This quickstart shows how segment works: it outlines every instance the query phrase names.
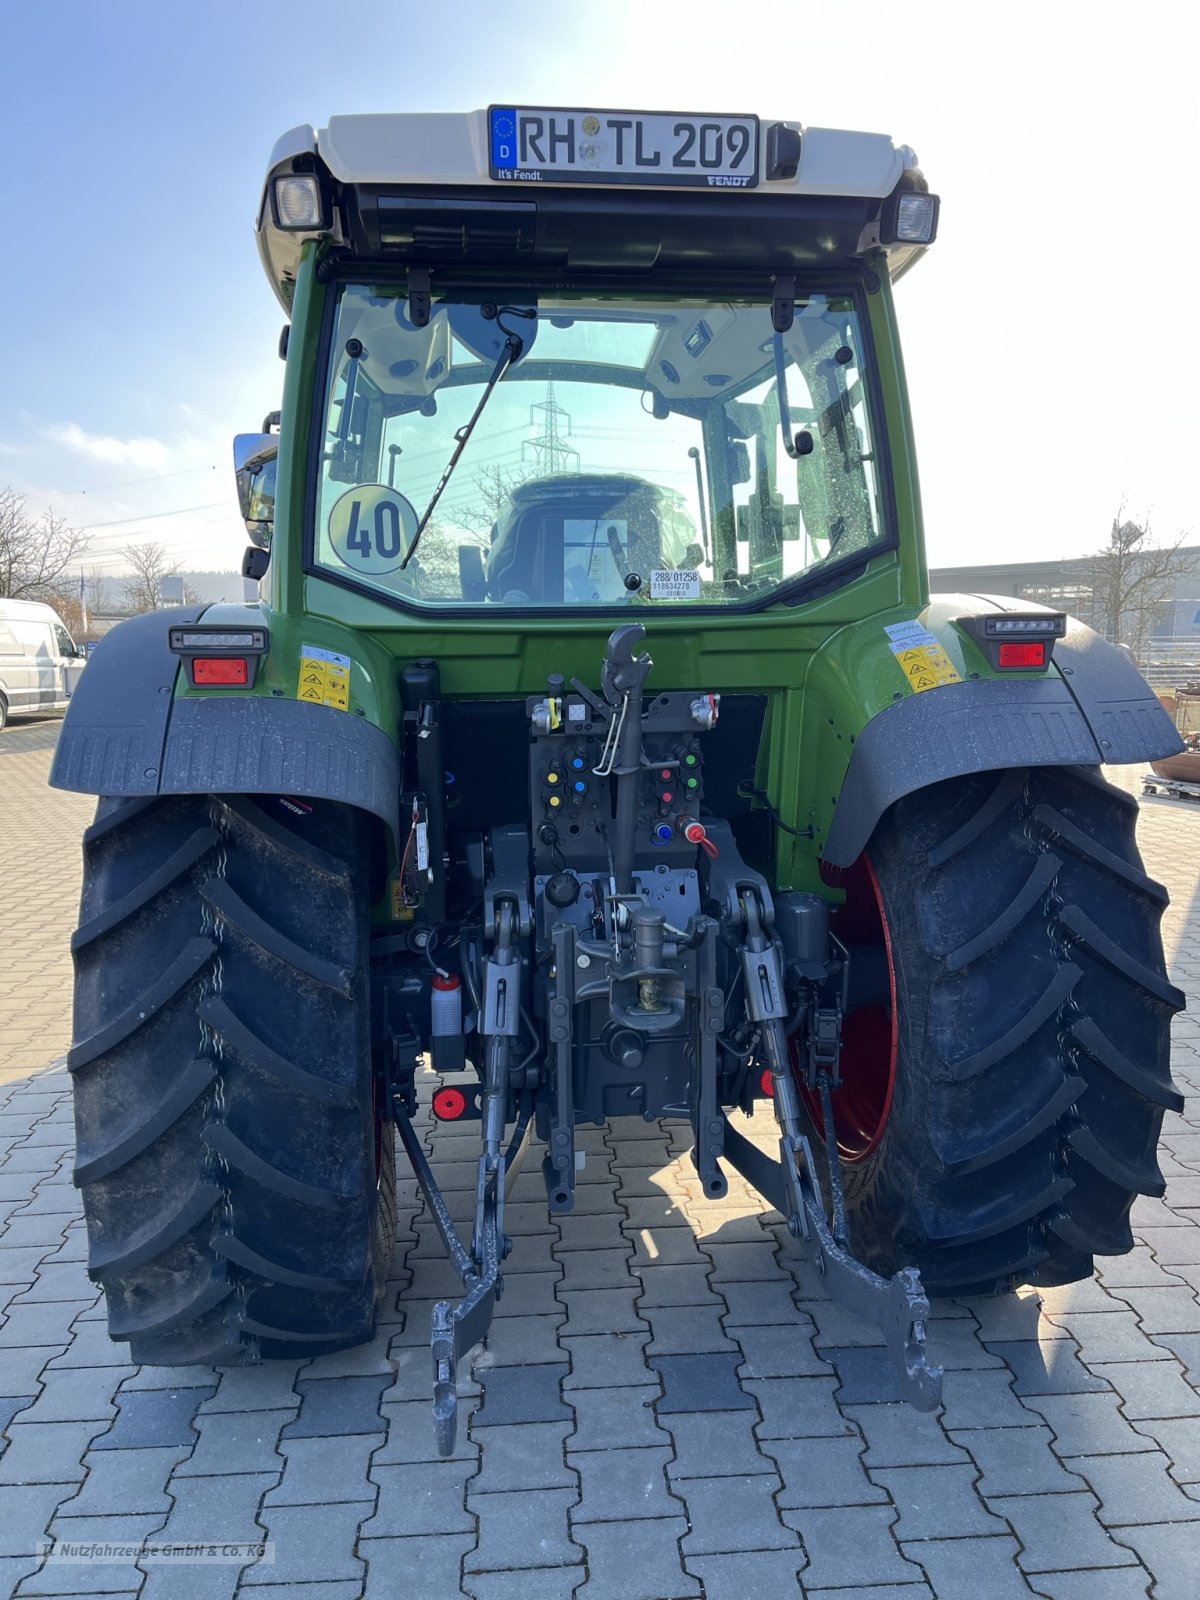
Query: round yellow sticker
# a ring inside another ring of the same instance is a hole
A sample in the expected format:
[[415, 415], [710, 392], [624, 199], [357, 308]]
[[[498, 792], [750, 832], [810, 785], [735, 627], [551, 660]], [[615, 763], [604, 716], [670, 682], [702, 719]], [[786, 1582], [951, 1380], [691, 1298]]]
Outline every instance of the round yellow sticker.
[[397, 569], [411, 548], [419, 519], [413, 505], [395, 490], [383, 485], [369, 484], [355, 487], [339, 498], [329, 514], [328, 532], [335, 555], [352, 571], [366, 575], [382, 575]]

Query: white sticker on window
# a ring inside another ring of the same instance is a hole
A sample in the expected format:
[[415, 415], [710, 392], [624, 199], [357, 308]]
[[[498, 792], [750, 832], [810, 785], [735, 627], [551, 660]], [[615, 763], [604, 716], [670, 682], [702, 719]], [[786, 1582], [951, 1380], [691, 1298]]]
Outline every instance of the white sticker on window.
[[657, 569], [652, 571], [650, 577], [650, 593], [652, 599], [675, 600], [694, 600], [701, 596], [701, 580], [699, 572], [692, 570]]

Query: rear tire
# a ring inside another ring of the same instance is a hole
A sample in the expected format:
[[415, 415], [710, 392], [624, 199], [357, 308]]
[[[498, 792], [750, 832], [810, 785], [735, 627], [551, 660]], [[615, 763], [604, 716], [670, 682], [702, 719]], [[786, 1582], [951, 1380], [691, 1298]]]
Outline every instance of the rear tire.
[[[1048, 768], [972, 775], [918, 791], [891, 808], [868, 847], [891, 953], [895, 1054], [891, 1103], [875, 1146], [844, 1168], [852, 1247], [880, 1272], [916, 1264], [930, 1293], [1000, 1292], [1023, 1282], [1049, 1286], [1088, 1277], [1096, 1255], [1121, 1254], [1133, 1246], [1128, 1213], [1135, 1196], [1164, 1193], [1155, 1153], [1164, 1111], [1183, 1109], [1169, 1074], [1169, 1021], [1185, 997], [1167, 981], [1159, 928], [1167, 892], [1145, 874], [1133, 836], [1138, 802], [1088, 768]], [[855, 1072], [880, 1068], [846, 1054], [842, 1079], [852, 1086]]]
[[267, 798], [192, 797], [102, 800], [86, 838], [80, 927], [72, 940], [76, 972], [74, 1041], [68, 1060], [74, 1082], [78, 1183], [88, 1225], [90, 1274], [106, 1293], [110, 1337], [128, 1341], [134, 1361], [172, 1364], [317, 1354], [371, 1338], [388, 1269], [395, 1230], [395, 1146], [374, 1085], [369, 1032], [367, 868], [369, 818], [350, 808], [317, 802], [300, 818]]

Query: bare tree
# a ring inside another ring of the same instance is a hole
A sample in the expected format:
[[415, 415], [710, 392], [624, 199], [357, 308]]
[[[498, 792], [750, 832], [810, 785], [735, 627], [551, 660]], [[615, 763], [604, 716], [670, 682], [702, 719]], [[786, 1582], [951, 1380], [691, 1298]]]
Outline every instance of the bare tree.
[[530, 466], [507, 468], [494, 464], [480, 468], [476, 471], [469, 500], [460, 505], [456, 505], [454, 513], [456, 521], [462, 526], [480, 533], [487, 533], [496, 521], [500, 511], [509, 501], [514, 490], [533, 475]]
[[130, 544], [122, 551], [122, 558], [133, 569], [131, 575], [124, 580], [128, 607], [134, 614], [159, 609], [164, 603], [164, 580], [176, 575], [179, 570], [178, 564], [170, 563], [164, 545], [149, 541], [143, 544]]
[[0, 490], [0, 597], [51, 600], [70, 587], [69, 570], [86, 548], [88, 541], [85, 533], [49, 511], [36, 518], [29, 511], [25, 497], [9, 486]]
[[1157, 543], [1148, 520], [1125, 519], [1123, 503], [1113, 521], [1108, 544], [1091, 559], [1086, 570], [1091, 591], [1092, 624], [1112, 642], [1126, 644], [1140, 660], [1152, 632], [1160, 604], [1170, 596], [1180, 578], [1190, 570], [1193, 559], [1180, 552], [1188, 534], [1182, 532], [1171, 542]]

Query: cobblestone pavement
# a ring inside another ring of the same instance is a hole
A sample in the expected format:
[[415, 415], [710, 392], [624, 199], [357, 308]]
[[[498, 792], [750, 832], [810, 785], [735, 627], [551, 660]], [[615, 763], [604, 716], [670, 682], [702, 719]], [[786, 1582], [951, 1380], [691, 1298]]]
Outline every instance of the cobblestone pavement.
[[[681, 1126], [622, 1122], [582, 1135], [587, 1155], [575, 1214], [548, 1222], [536, 1159], [521, 1178], [507, 1216], [517, 1242], [490, 1347], [475, 1360], [456, 1457], [440, 1462], [433, 1451], [427, 1338], [431, 1304], [454, 1286], [412, 1182], [401, 1185], [402, 1227], [384, 1325], [372, 1346], [312, 1361], [238, 1370], [135, 1368], [105, 1336], [72, 1181], [69, 1092], [60, 1057], [69, 1031], [67, 940], [78, 890], [78, 837], [92, 803], [43, 789], [56, 724], [17, 725], [0, 738], [0, 922], [7, 938], [0, 1002], [0, 1368], [0, 1591], [26, 1596], [89, 1594], [248, 1600], [437, 1600], [462, 1594], [474, 1600], [738, 1600], [805, 1594], [814, 1600], [1002, 1600], [1034, 1594], [1049, 1600], [1196, 1600], [1200, 1582], [1200, 1023], [1178, 1021], [1174, 1068], [1188, 1114], [1167, 1117], [1162, 1157], [1168, 1199], [1136, 1205], [1137, 1249], [1085, 1284], [938, 1305], [930, 1345], [948, 1369], [941, 1414], [923, 1417], [894, 1401], [878, 1337], [830, 1303], [781, 1226], [735, 1181], [719, 1206], [700, 1201]], [[1200, 992], [1200, 808], [1159, 798], [1145, 803], [1141, 836], [1149, 868], [1173, 889], [1165, 936], [1175, 981]], [[272, 1541], [273, 1561], [194, 1564], [44, 1561], [36, 1549], [47, 1534], [61, 1541]], [[434, 1164], [460, 1218], [470, 1209], [472, 1140], [440, 1131]]]

